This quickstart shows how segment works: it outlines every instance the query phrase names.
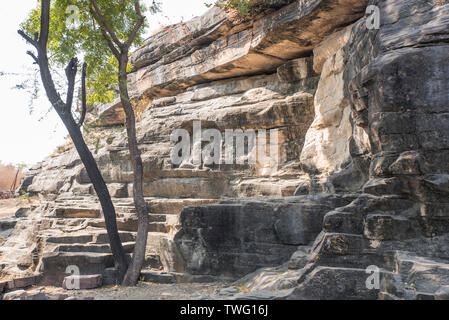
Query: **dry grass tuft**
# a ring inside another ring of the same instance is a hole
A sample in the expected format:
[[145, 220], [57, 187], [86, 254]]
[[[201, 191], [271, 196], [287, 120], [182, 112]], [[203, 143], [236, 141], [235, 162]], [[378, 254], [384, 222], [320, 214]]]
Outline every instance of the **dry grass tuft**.
[[52, 159], [53, 158], [65, 152], [70, 149], [74, 146], [73, 142], [70, 136], [66, 137], [67, 142], [61, 146], [57, 147], [55, 151], [51, 154]]

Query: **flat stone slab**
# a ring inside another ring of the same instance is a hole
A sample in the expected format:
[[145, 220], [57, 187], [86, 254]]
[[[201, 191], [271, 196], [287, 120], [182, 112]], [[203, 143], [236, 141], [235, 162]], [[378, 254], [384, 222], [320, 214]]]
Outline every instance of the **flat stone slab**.
[[42, 279], [40, 275], [36, 275], [32, 276], [14, 279], [0, 282], [0, 294], [2, 291], [11, 290], [15, 290], [27, 288], [38, 284], [40, 281]]
[[291, 293], [291, 290], [283, 290], [275, 292], [266, 291], [260, 290], [262, 291], [256, 291], [248, 293], [240, 293], [236, 295], [231, 299], [234, 300], [270, 300], [281, 299], [283, 298], [290, 293]]
[[91, 301], [96, 299], [93, 297], [70, 297], [63, 300], [72, 301]]
[[77, 207], [71, 208], [67, 207], [63, 208], [62, 207], [60, 208], [56, 208], [55, 211], [56, 216], [62, 218], [97, 218], [101, 217], [101, 209], [99, 208], [75, 208]]
[[17, 220], [13, 219], [3, 219], [5, 220], [0, 220], [0, 231], [5, 231], [10, 229], [14, 229], [15, 226], [17, 222]]
[[96, 275], [74, 275], [66, 277], [65, 277], [62, 285], [65, 290], [80, 290], [93, 289], [98, 288], [102, 286], [102, 275], [98, 274]]
[[79, 234], [75, 235], [66, 235], [54, 236], [48, 237], [46, 241], [49, 243], [62, 244], [71, 244], [88, 243], [93, 241], [93, 235], [89, 234]]
[[2, 300], [25, 300], [27, 296], [25, 290], [17, 290], [7, 293], [6, 293], [3, 295]]
[[146, 282], [156, 283], [165, 284], [172, 284], [177, 282], [176, 278], [173, 274], [155, 271], [145, 270], [144, 269], [141, 273], [141, 278]]
[[57, 301], [66, 300], [70, 296], [66, 294], [52, 294], [44, 292], [40, 289], [35, 289], [26, 291], [22, 289], [6, 293], [3, 295], [2, 300], [17, 300], [40, 301]]

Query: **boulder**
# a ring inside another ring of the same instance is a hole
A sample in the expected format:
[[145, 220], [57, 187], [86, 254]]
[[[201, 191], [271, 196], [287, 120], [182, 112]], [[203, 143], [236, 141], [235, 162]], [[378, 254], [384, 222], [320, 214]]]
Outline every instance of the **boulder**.
[[69, 276], [64, 278], [62, 285], [62, 287], [66, 290], [82, 290], [93, 289], [98, 288], [102, 286], [102, 277], [101, 273], [96, 275], [75, 275]]
[[20, 208], [16, 211], [15, 216], [17, 218], [26, 218], [31, 211], [31, 208], [26, 208], [26, 207], [24, 208]]

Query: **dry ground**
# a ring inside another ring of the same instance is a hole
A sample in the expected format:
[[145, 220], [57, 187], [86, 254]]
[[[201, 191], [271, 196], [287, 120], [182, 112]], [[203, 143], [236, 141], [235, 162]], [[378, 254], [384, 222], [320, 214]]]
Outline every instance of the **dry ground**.
[[141, 283], [136, 287], [108, 287], [92, 290], [87, 290], [76, 292], [74, 296], [94, 297], [97, 300], [195, 300], [206, 299], [213, 294], [219, 289], [223, 289], [227, 285], [220, 283], [200, 284], [196, 283], [176, 284]]
[[17, 173], [17, 169], [13, 166], [8, 165], [4, 165], [0, 163], [0, 190], [10, 190], [15, 180], [16, 184], [20, 183], [22, 176], [20, 172], [16, 178]]
[[36, 205], [37, 201], [38, 200], [32, 199], [33, 200], [19, 199], [9, 199], [5, 200], [0, 200], [0, 219], [4, 219], [14, 217], [15, 212], [20, 208], [25, 207], [27, 207], [31, 205]]
[[174, 284], [164, 284], [148, 283], [140, 283], [135, 287], [125, 287], [109, 286], [92, 290], [68, 291], [61, 288], [51, 287], [34, 287], [31, 291], [36, 292], [36, 291], [53, 295], [61, 294], [79, 298], [84, 298], [89, 297], [98, 300], [200, 300], [207, 299], [215, 293], [230, 285], [223, 283], [214, 283], [202, 284], [196, 283]]

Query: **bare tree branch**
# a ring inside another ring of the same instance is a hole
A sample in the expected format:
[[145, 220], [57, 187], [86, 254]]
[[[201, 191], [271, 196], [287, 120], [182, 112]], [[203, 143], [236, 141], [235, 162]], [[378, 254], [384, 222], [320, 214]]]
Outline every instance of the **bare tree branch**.
[[90, 1], [94, 8], [96, 13], [96, 17], [98, 18], [98, 23], [103, 27], [104, 27], [107, 32], [113, 41], [119, 48], [123, 48], [123, 45], [118, 38], [116, 34], [112, 28], [109, 24], [107, 20], [103, 15], [96, 1], [92, 0]]
[[85, 120], [86, 115], [87, 111], [87, 107], [86, 88], [86, 72], [87, 64], [83, 63], [82, 71], [81, 86], [81, 113], [78, 125], [80, 127], [82, 126]]
[[73, 99], [74, 93], [75, 82], [78, 66], [78, 59], [76, 58], [72, 58], [65, 70], [68, 82], [68, 86], [66, 104], [67, 112], [71, 112], [71, 108], [73, 103]]
[[102, 33], [103, 37], [106, 41], [108, 45], [108, 46], [116, 58], [119, 59], [120, 55], [120, 51], [115, 47], [113, 43], [108, 36], [104, 30], [100, 27], [100, 29]]
[[35, 40], [34, 40], [30, 37], [23, 31], [22, 30], [18, 30], [18, 34], [22, 36], [27, 42], [31, 44], [35, 47], [38, 48], [39, 46], [38, 42]]
[[27, 54], [32, 57], [35, 62], [35, 64], [38, 64], [39, 63], [38, 59], [35, 54], [31, 51], [27, 51]]
[[48, 97], [53, 106], [59, 111], [64, 111], [66, 108], [66, 104], [62, 100], [57, 90], [56, 90], [54, 82], [51, 75], [47, 53], [47, 48], [50, 19], [50, 10], [51, 4], [50, 0], [41, 0], [41, 19], [40, 36], [37, 41], [38, 35], [36, 32], [33, 39], [20, 30], [18, 32], [24, 39], [36, 47], [38, 54], [37, 58], [30, 50], [27, 54], [31, 56], [39, 64], [42, 81]]
[[135, 8], [135, 10], [139, 18], [130, 35], [125, 45], [126, 50], [130, 50], [129, 49], [134, 41], [137, 34], [141, 27], [143, 26], [145, 19], [141, 12], [139, 0], [135, 0], [134, 6]]

